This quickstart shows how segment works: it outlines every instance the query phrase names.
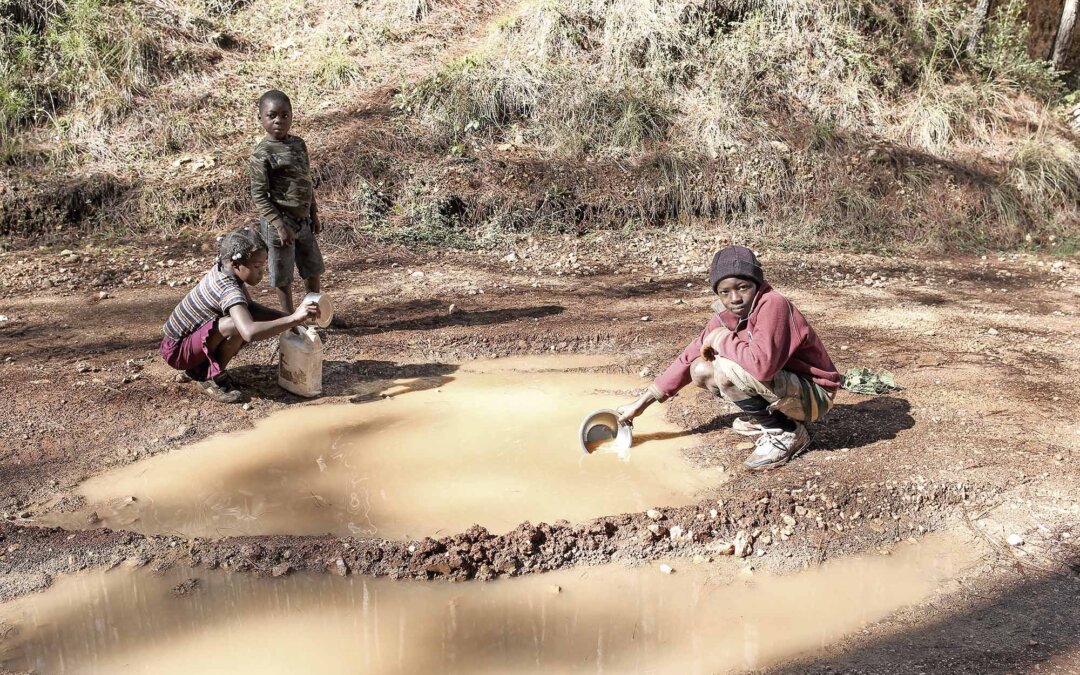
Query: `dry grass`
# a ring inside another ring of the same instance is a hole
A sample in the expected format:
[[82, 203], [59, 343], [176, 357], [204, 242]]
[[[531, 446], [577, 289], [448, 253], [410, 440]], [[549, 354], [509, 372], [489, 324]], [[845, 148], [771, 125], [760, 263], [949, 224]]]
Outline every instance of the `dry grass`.
[[[732, 0], [725, 2], [638, 0], [528, 0], [495, 17], [492, 3], [430, 0], [307, 1], [157, 0], [129, 4], [89, 0], [0, 0], [6, 67], [0, 67], [0, 128], [6, 129], [4, 151], [23, 201], [4, 205], [2, 231], [39, 232], [45, 217], [32, 201], [42, 173], [114, 176], [79, 189], [102, 195], [61, 220], [79, 226], [169, 233], [230, 225], [249, 216], [244, 159], [258, 136], [252, 104], [262, 89], [288, 90], [298, 114], [297, 129], [313, 150], [323, 211], [340, 224], [342, 240], [358, 233], [411, 244], [485, 245], [524, 231], [582, 232], [592, 229], [689, 224], [789, 246], [900, 247], [938, 250], [1022, 245], [1075, 236], [1077, 221], [1079, 148], [1053, 111], [1062, 92], [1046, 65], [1026, 57], [1016, 1], [1001, 4], [976, 55], [967, 53], [971, 13], [961, 0]], [[38, 36], [67, 34], [68, 75], [52, 81], [38, 77], [47, 64], [18, 31]], [[215, 161], [212, 169], [191, 170], [171, 163], [186, 158]], [[122, 25], [124, 39], [108, 44], [92, 36], [117, 33]], [[390, 87], [398, 91], [394, 108], [384, 104]]]

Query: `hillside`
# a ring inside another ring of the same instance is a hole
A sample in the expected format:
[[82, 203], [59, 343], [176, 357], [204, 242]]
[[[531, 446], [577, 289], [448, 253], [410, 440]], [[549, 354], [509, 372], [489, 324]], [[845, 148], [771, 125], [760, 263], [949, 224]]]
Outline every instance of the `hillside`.
[[0, 233], [22, 240], [147, 233], [169, 237], [222, 229], [251, 218], [245, 158], [259, 136], [253, 102], [265, 88], [281, 87], [293, 97], [299, 133], [312, 150], [328, 237], [344, 243], [370, 237], [410, 245], [490, 246], [524, 233], [689, 226], [728, 238], [796, 248], [829, 247], [936, 251], [1026, 247], [1071, 254], [1077, 243], [1080, 194], [1080, 144], [1068, 121], [1077, 102], [1069, 77], [1032, 56], [1046, 36], [1029, 32], [1029, 21], [1054, 15], [1039, 3], [997, 2], [980, 29], [973, 9], [963, 2], [866, 0], [782, 1], [545, 0], [519, 3], [424, 0], [255, 4], [237, 0], [111, 2], [103, 0], [8, 0], [1, 5], [4, 65], [0, 77]]

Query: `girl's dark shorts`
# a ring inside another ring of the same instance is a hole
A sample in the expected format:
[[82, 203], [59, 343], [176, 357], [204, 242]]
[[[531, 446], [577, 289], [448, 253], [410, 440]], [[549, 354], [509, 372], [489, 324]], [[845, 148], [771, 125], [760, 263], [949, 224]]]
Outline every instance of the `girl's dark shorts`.
[[160, 347], [160, 354], [167, 364], [175, 369], [185, 371], [188, 376], [197, 381], [204, 381], [216, 377], [224, 369], [207, 347], [207, 341], [209, 337], [216, 328], [218, 319], [214, 319], [204, 324], [197, 330], [178, 341], [167, 337], [163, 338]]
[[312, 231], [310, 218], [296, 220], [290, 217], [285, 218], [286, 227], [290, 227], [296, 236], [292, 246], [283, 246], [275, 228], [263, 218], [259, 217], [261, 233], [268, 246], [268, 269], [270, 286], [281, 288], [290, 285], [294, 278], [293, 273], [294, 268], [298, 270], [301, 278], [306, 279], [320, 275], [324, 272], [324, 263], [316, 238]]

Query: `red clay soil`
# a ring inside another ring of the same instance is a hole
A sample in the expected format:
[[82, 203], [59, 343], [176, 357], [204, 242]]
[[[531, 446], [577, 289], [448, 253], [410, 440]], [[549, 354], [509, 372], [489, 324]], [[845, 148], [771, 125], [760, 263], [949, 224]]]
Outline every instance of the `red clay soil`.
[[[400, 542], [357, 538], [275, 536], [204, 540], [96, 530], [76, 532], [35, 528], [34, 514], [79, 506], [71, 490], [90, 475], [215, 434], [250, 427], [254, 421], [301, 401], [277, 388], [269, 345], [257, 345], [240, 355], [233, 374], [252, 393], [249, 407], [216, 405], [175, 377], [155, 353], [163, 319], [210, 262], [207, 243], [142, 243], [99, 250], [17, 250], [0, 254], [0, 417], [0, 599], [44, 588], [56, 574], [116, 564], [193, 565], [272, 575], [307, 570], [460, 580], [542, 572], [570, 565], [676, 556], [719, 556], [740, 531], [752, 542], [757, 566], [782, 570], [948, 527], [968, 527], [1026, 575], [1044, 596], [1058, 579], [1077, 588], [1080, 487], [1074, 461], [1080, 448], [1080, 424], [1075, 415], [1078, 385], [1080, 268], [1075, 262], [1018, 254], [940, 259], [902, 259], [865, 255], [762, 252], [768, 279], [802, 309], [821, 335], [841, 371], [856, 365], [891, 370], [903, 389], [881, 398], [842, 392], [832, 414], [813, 428], [813, 449], [782, 469], [760, 474], [747, 473], [729, 425], [733, 415], [713, 399], [688, 390], [652, 414], [664, 414], [700, 438], [687, 457], [702, 470], [724, 470], [731, 479], [695, 506], [662, 510], [662, 518], [620, 513], [585, 523], [525, 524], [497, 537], [479, 527], [438, 539]], [[552, 352], [614, 354], [628, 371], [657, 373], [707, 321], [710, 302], [703, 269], [715, 242], [674, 235], [638, 240], [609, 233], [599, 237], [526, 240], [494, 252], [417, 254], [388, 249], [329, 250], [326, 286], [347, 326], [326, 332], [325, 402], [348, 400], [363, 381], [441, 373], [450, 361]], [[880, 651], [852, 656], [852, 672], [998, 672], [947, 668], [951, 655], [922, 664], [886, 658], [890, 646], [883, 640]], [[1019, 648], [1001, 664], [1053, 663], [1054, 654]], [[1013, 532], [1027, 542], [1017, 550], [1002, 543]], [[976, 613], [973, 598], [953, 600]]]

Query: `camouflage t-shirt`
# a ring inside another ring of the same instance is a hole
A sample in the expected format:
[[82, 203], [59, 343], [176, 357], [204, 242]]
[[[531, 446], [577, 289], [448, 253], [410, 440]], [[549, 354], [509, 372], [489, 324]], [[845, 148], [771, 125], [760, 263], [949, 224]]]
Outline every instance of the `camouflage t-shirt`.
[[265, 138], [254, 148], [250, 159], [251, 193], [260, 216], [269, 222], [281, 215], [287, 214], [299, 219], [309, 217], [314, 199], [308, 152], [304, 141], [298, 137], [289, 135], [282, 142]]

